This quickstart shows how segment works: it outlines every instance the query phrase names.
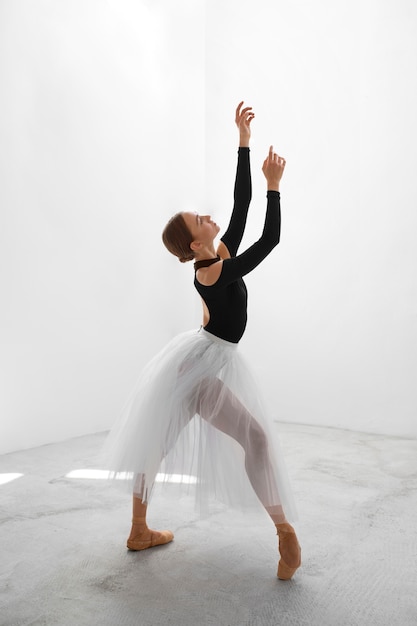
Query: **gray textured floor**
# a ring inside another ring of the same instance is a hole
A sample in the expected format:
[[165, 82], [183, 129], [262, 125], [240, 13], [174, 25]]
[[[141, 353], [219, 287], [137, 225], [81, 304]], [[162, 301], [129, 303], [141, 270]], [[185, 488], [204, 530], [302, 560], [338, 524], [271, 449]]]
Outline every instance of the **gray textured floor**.
[[198, 520], [188, 496], [179, 500], [168, 491], [155, 496], [150, 517], [155, 527], [170, 528], [176, 533], [173, 544], [138, 553], [127, 552], [124, 546], [130, 518], [130, 498], [123, 490], [102, 480], [65, 477], [72, 470], [98, 467], [96, 458], [104, 437], [103, 433], [0, 457], [0, 473], [23, 473], [22, 477], [0, 486], [0, 625], [5, 626], [86, 626], [174, 625], [259, 626], [263, 625], [354, 626], [417, 625], [417, 441], [362, 434], [339, 430], [281, 424], [279, 428], [301, 517], [296, 526], [303, 549], [303, 565], [291, 582], [280, 582], [276, 577], [277, 554], [275, 532], [263, 509], [244, 515], [220, 508], [210, 519]]

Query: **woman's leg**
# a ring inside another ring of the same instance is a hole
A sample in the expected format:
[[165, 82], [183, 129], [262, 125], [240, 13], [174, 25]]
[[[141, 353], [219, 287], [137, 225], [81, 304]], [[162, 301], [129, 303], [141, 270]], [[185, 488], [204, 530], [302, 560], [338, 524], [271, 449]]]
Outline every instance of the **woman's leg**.
[[279, 494], [271, 461], [267, 436], [261, 426], [245, 407], [220, 379], [213, 379], [202, 382], [198, 409], [200, 416], [219, 430], [235, 439], [243, 447], [245, 454], [245, 466], [248, 477], [255, 492], [275, 524], [286, 522], [285, 514], [281, 505]]
[[137, 475], [135, 479], [133, 494], [133, 512], [131, 532], [127, 541], [127, 547], [131, 550], [137, 551], [168, 543], [174, 539], [173, 533], [169, 530], [159, 531], [152, 530], [148, 528], [146, 519], [147, 513], [147, 504], [143, 501], [144, 475]]
[[232, 392], [218, 378], [202, 382], [199, 403], [199, 412], [200, 416], [221, 431], [232, 437], [243, 447], [245, 454], [245, 466], [248, 477], [259, 499], [275, 524], [279, 538], [279, 547], [281, 558], [278, 568], [278, 577], [284, 580], [291, 578], [301, 562], [301, 550], [294, 529], [287, 521], [280, 500], [279, 493], [269, 453], [268, 439], [260, 424], [256, 420]]
[[[127, 543], [127, 547], [132, 550], [139, 550], [167, 543], [173, 540], [174, 536], [172, 532], [168, 530], [160, 531], [150, 530], [147, 525], [147, 504], [153, 488], [154, 481], [145, 481], [145, 474], [136, 474], [133, 489], [133, 505], [132, 528]], [[195, 412], [190, 410], [187, 420], [191, 420]], [[161, 454], [161, 463], [165, 455]], [[177, 435], [179, 437], [180, 430]]]

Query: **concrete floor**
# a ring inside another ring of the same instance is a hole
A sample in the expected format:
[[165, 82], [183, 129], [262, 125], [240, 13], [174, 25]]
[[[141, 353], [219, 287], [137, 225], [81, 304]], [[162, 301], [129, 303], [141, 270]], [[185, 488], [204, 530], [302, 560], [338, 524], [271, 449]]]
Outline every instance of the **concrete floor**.
[[417, 441], [324, 428], [282, 424], [278, 426], [301, 516], [296, 526], [303, 549], [303, 565], [290, 583], [276, 579], [277, 549], [273, 526], [261, 508], [243, 515], [220, 507], [209, 519], [197, 519], [190, 496], [179, 499], [168, 489], [155, 495], [149, 519], [155, 527], [172, 529], [176, 537], [174, 543], [135, 554], [124, 549], [130, 518], [130, 496], [118, 486], [99, 479], [68, 477], [70, 471], [98, 467], [98, 455], [105, 435], [101, 433], [0, 457], [0, 474], [17, 473], [24, 475], [0, 486], [0, 626], [157, 626], [161, 625], [202, 626], [354, 626], [417, 625]]

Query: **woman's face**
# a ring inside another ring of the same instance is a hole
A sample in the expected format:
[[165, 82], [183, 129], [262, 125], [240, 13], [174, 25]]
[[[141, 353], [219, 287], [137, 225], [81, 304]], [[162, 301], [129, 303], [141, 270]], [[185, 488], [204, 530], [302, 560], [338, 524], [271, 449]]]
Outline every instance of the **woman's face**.
[[192, 235], [194, 241], [201, 243], [204, 245], [210, 245], [220, 230], [220, 227], [213, 221], [209, 215], [200, 215], [196, 213], [188, 212], [183, 212], [182, 214], [186, 224]]

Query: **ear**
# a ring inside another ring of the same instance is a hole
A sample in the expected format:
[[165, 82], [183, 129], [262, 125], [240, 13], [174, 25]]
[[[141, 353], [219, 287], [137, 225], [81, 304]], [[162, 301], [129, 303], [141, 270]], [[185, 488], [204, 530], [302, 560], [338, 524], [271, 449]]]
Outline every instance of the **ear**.
[[202, 244], [200, 242], [196, 241], [192, 241], [190, 245], [190, 247], [193, 252], [198, 251], [201, 247]]

